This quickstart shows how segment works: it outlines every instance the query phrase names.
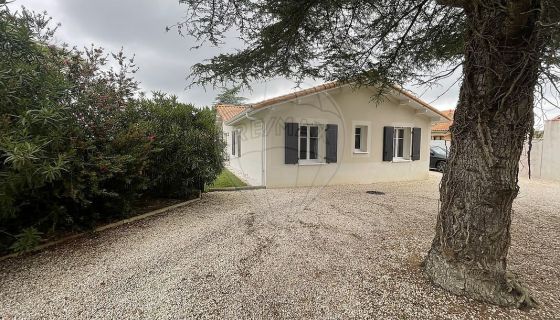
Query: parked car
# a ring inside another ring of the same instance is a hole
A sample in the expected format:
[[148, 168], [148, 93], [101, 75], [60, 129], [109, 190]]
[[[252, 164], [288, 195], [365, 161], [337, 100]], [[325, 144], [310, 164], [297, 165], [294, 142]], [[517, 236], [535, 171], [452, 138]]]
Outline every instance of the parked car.
[[435, 146], [430, 147], [430, 169], [434, 169], [442, 173], [445, 168], [447, 160], [447, 150], [443, 148]]

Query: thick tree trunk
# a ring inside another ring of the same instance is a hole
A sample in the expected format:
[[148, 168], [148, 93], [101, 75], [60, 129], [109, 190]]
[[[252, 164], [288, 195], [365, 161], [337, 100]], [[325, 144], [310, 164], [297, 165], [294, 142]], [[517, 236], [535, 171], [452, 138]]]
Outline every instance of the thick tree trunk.
[[506, 259], [510, 243], [510, 230], [512, 203], [518, 193], [518, 164], [524, 141], [533, 124], [533, 101], [540, 63], [541, 41], [539, 34], [540, 0], [495, 1], [464, 1], [468, 24], [463, 83], [452, 129], [452, 143], [450, 156], [440, 186], [441, 207], [437, 219], [436, 234], [430, 251], [425, 261], [425, 273], [437, 285], [453, 293], [504, 306], [534, 306], [535, 302], [520, 283], [508, 272]]

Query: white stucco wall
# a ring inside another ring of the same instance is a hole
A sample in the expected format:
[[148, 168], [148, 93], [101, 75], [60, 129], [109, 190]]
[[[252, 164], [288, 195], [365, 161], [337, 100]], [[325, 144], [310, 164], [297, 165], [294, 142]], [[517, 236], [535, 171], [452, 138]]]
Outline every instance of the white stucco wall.
[[551, 180], [555, 180], [560, 181], [560, 121], [556, 120], [546, 121], [545, 126], [542, 152], [541, 173], [541, 178]]
[[[557, 120], [545, 121], [544, 136], [542, 139], [532, 139], [531, 158], [531, 178], [549, 180], [560, 181], [560, 121]], [[524, 148], [519, 165], [519, 177], [529, 178], [528, 162], [528, 158], [527, 154], [528, 150], [528, 145], [526, 142]]]
[[[259, 186], [263, 185], [263, 144], [264, 136], [262, 130], [262, 123], [259, 121], [253, 121], [245, 120], [233, 127], [224, 125], [223, 130], [227, 135], [225, 139], [227, 143], [226, 152], [229, 158], [226, 165], [236, 175], [250, 184], [250, 185]], [[241, 152], [240, 156], [236, 156], [232, 155], [232, 135], [234, 130], [241, 130]]]
[[[258, 113], [258, 117], [265, 119], [267, 136], [266, 167], [266, 187], [319, 186], [333, 184], [363, 184], [386, 181], [401, 181], [425, 179], [428, 175], [431, 120], [428, 116], [394, 100], [386, 100], [378, 104], [371, 100], [373, 93], [369, 88], [363, 88], [356, 91], [347, 87], [303, 98], [298, 101], [285, 103]], [[284, 147], [285, 141], [284, 122], [338, 124], [338, 163], [313, 165], [302, 165], [284, 164]], [[382, 162], [383, 136], [383, 128], [386, 126], [418, 127], [422, 129], [422, 140], [421, 159], [417, 161]], [[368, 123], [369, 127], [368, 138], [369, 154], [353, 154], [353, 132], [354, 124]]]
[[[530, 164], [531, 169], [530, 172], [530, 177], [533, 179], [541, 179], [543, 148], [543, 139], [533, 139], [531, 149], [530, 155], [531, 159]], [[520, 158], [519, 165], [519, 176], [525, 178], [529, 178], [529, 158], [528, 160], [529, 143], [525, 142], [522, 154]]]

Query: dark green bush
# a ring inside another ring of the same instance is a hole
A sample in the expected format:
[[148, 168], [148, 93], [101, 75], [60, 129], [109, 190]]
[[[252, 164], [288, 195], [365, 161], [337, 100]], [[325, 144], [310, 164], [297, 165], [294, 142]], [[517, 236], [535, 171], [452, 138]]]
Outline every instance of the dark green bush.
[[225, 145], [221, 138], [220, 130], [215, 124], [215, 112], [210, 108], [198, 109], [191, 105], [178, 102], [176, 97], [154, 92], [154, 97], [150, 99], [139, 99], [130, 111], [138, 115], [138, 124], [147, 130], [155, 148], [150, 158], [151, 162], [159, 164], [149, 168], [147, 172], [150, 179], [150, 194], [161, 196], [183, 197], [196, 190], [202, 190], [205, 183], [213, 181], [219, 174], [223, 168], [224, 152]]
[[[37, 244], [40, 239], [65, 231], [82, 230], [103, 222], [130, 214], [133, 202], [142, 196], [186, 197], [202, 185], [213, 180], [221, 170], [223, 159], [223, 143], [219, 132], [214, 123], [214, 113], [208, 109], [199, 109], [178, 102], [176, 98], [156, 93], [153, 99], [135, 99], [139, 87], [132, 76], [135, 71], [134, 61], [119, 53], [107, 56], [101, 48], [87, 48], [82, 51], [48, 45], [54, 31], [47, 28], [50, 20], [45, 16], [27, 12], [13, 13], [0, 4], [0, 111], [0, 252], [8, 250], [24, 251]], [[119, 67], [114, 69], [108, 67], [110, 57]]]

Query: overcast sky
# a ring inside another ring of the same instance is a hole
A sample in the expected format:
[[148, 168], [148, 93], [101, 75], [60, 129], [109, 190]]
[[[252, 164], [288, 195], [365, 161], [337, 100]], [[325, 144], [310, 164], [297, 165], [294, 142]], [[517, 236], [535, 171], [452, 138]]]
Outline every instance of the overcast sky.
[[[186, 78], [192, 65], [216, 54], [219, 49], [212, 47], [205, 47], [194, 51], [188, 49], [195, 44], [192, 39], [183, 38], [173, 31], [166, 32], [165, 27], [180, 21], [185, 10], [184, 5], [180, 5], [178, 0], [16, 0], [11, 5], [12, 9], [23, 6], [36, 11], [47, 11], [54, 21], [62, 24], [56, 38], [58, 42], [80, 47], [94, 44], [116, 52], [122, 47], [128, 55], [136, 54], [136, 64], [140, 69], [137, 76], [143, 90], [147, 92], [159, 90], [177, 95], [184, 102], [192, 103], [198, 106], [210, 105], [219, 89], [197, 87], [186, 89], [188, 83]], [[458, 95], [458, 85], [452, 86], [454, 79], [447, 79], [438, 87], [429, 89], [421, 88], [414, 88], [414, 93], [441, 110], [455, 107]], [[244, 92], [241, 94], [253, 102], [295, 90], [295, 84], [285, 79], [277, 79], [254, 84], [252, 92]], [[322, 81], [310, 81], [300, 86], [304, 88], [320, 83]]]

